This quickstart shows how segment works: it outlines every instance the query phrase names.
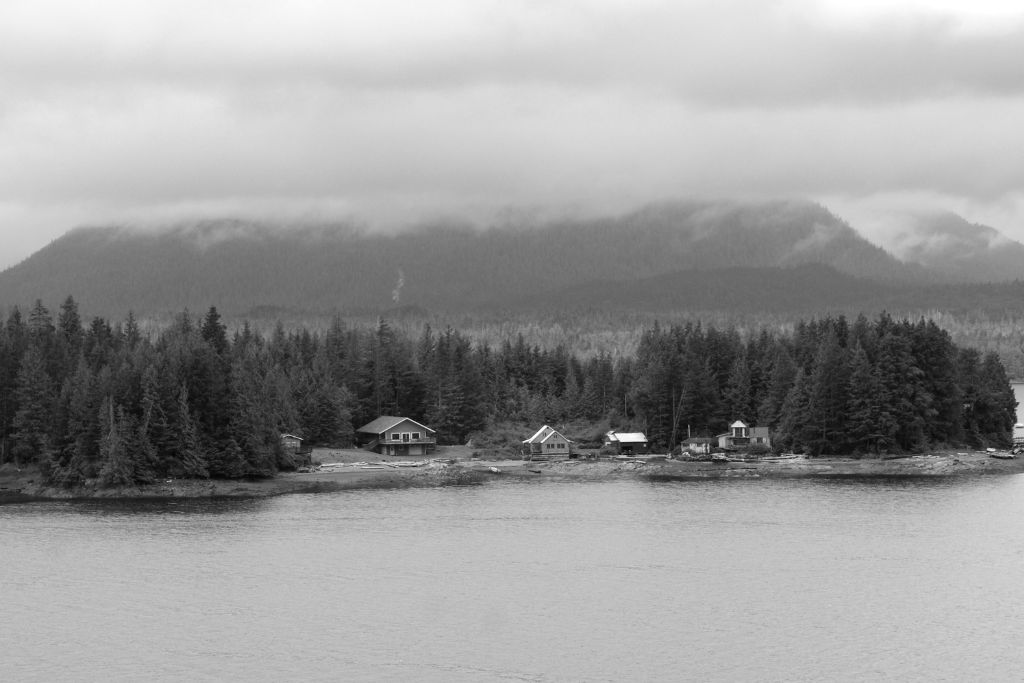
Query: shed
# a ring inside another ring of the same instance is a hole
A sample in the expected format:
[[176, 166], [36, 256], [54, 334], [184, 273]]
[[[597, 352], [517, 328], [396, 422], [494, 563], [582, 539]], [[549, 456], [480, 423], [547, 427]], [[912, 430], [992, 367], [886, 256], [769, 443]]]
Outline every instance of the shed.
[[621, 432], [613, 430], [606, 433], [604, 442], [605, 446], [615, 448], [616, 452], [621, 455], [633, 455], [647, 452], [649, 445], [647, 438], [644, 433], [638, 432]]

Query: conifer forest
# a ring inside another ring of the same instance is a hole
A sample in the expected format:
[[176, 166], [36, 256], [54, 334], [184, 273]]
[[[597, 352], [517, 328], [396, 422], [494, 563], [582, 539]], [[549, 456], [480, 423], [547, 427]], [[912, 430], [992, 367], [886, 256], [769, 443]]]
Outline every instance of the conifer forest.
[[354, 429], [381, 415], [405, 415], [433, 427], [441, 444], [461, 444], [499, 422], [524, 425], [523, 439], [543, 423], [595, 425], [584, 438], [596, 439], [608, 427], [644, 430], [655, 449], [668, 453], [690, 435], [716, 435], [735, 420], [771, 428], [774, 449], [820, 455], [905, 453], [945, 447], [1009, 446], [1015, 415], [1015, 397], [998, 355], [955, 345], [948, 334], [931, 320], [828, 317], [796, 323], [791, 333], [721, 329], [695, 322], [665, 327], [655, 324], [643, 331], [635, 355], [583, 355], [563, 344], [544, 348], [514, 337], [495, 344], [473, 341], [459, 330], [425, 328], [415, 339], [381, 320], [374, 326], [349, 326], [339, 317], [325, 331], [279, 325], [264, 335], [243, 322], [230, 332], [213, 306], [199, 319], [186, 312], [158, 331], [144, 334], [131, 314], [117, 323], [101, 318], [82, 321], [75, 300], [69, 296], [54, 315], [40, 300], [28, 309], [12, 308], [0, 332], [0, 434], [3, 462], [38, 465], [49, 482], [70, 487], [94, 479], [108, 486], [147, 483], [162, 477], [221, 478], [264, 477], [295, 466], [281, 446], [281, 433], [295, 433], [315, 445], [343, 447], [352, 444]]

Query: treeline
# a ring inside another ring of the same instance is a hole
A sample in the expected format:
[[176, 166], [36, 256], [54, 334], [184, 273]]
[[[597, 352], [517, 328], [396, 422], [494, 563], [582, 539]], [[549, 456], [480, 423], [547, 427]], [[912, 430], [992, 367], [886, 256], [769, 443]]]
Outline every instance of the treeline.
[[947, 446], [1009, 446], [1017, 404], [999, 355], [955, 346], [948, 334], [931, 321], [896, 320], [884, 313], [873, 322], [860, 315], [852, 325], [842, 316], [797, 324], [791, 335], [775, 336], [765, 331], [743, 342], [736, 332], [722, 332], [692, 324], [663, 329], [657, 326], [643, 333], [637, 353], [631, 404], [638, 415], [644, 416], [652, 441], [671, 444], [679, 441], [681, 433], [714, 434], [731, 419], [771, 428], [775, 448], [818, 454], [905, 452]]
[[51, 482], [73, 486], [92, 479], [113, 485], [151, 482], [160, 477], [263, 477], [295, 465], [280, 443], [280, 433], [295, 433], [318, 445], [346, 446], [352, 442], [353, 429], [383, 414], [410, 416], [436, 429], [440, 443], [461, 443], [493, 422], [562, 423], [575, 420], [645, 430], [657, 449], [675, 448], [688, 433], [714, 435], [736, 419], [773, 428], [778, 446], [815, 453], [896, 452], [945, 445], [1006, 445], [1014, 419], [1014, 398], [998, 356], [956, 347], [935, 323], [859, 318], [851, 325], [842, 317], [797, 324], [792, 335], [765, 331], [747, 335], [694, 323], [644, 331], [634, 355], [580, 354], [562, 344], [549, 349], [527, 343], [522, 335], [493, 344], [476, 341], [450, 327], [438, 332], [426, 325], [414, 337], [381, 320], [373, 328], [349, 327], [339, 318], [322, 331], [278, 326], [264, 335], [244, 324], [230, 335], [215, 307], [199, 320], [185, 312], [155, 335], [142, 334], [133, 315], [117, 325], [98, 317], [83, 325], [75, 300], [68, 296], [55, 317], [39, 300], [26, 316], [13, 308], [0, 334], [0, 434], [3, 462], [37, 463]]

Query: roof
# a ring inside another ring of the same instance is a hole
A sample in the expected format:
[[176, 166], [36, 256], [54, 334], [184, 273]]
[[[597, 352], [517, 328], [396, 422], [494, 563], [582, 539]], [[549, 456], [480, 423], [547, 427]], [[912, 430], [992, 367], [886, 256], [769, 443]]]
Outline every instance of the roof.
[[409, 418], [396, 416], [381, 416], [358, 429], [358, 432], [378, 434], [382, 433], [404, 421], [409, 421], [427, 431], [432, 432], [436, 431]]
[[623, 443], [647, 443], [647, 438], [643, 433], [637, 432], [632, 433], [611, 431], [606, 434], [609, 441]]
[[737, 428], [747, 428], [748, 426], [747, 424], [740, 420], [736, 421], [730, 425], [730, 429]]
[[545, 442], [553, 437], [557, 436], [561, 438], [565, 441], [571, 443], [571, 440], [566, 437], [556, 430], [552, 429], [550, 433], [549, 433], [543, 438], [541, 442]]
[[528, 439], [522, 441], [522, 443], [543, 443], [553, 436], [557, 435], [566, 441], [572, 443], [569, 439], [552, 428], [548, 425], [544, 425], [532, 436]]
[[548, 425], [544, 425], [532, 436], [527, 439], [522, 441], [522, 443], [531, 443], [533, 442], [543, 435], [546, 431], [551, 429]]
[[282, 439], [289, 438], [296, 439], [301, 441], [305, 439], [296, 435], [290, 434], [282, 434], [281, 437]]

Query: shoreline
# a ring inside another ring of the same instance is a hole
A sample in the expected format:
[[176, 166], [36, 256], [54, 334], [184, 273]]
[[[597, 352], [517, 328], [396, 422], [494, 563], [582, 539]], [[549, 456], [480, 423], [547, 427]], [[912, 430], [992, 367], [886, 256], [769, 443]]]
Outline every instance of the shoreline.
[[349, 490], [386, 489], [481, 484], [499, 479], [538, 480], [592, 480], [633, 479], [657, 482], [721, 479], [866, 478], [911, 478], [1018, 474], [1024, 472], [1024, 458], [999, 459], [986, 452], [944, 452], [885, 458], [858, 459], [834, 457], [771, 459], [723, 462], [662, 460], [610, 461], [569, 460], [542, 462], [514, 460], [462, 460], [452, 464], [425, 464], [419, 467], [370, 469], [339, 463], [324, 469], [305, 473], [287, 472], [263, 480], [169, 480], [141, 486], [104, 488], [93, 486], [65, 489], [40, 485], [38, 470], [13, 471], [10, 467], [0, 473], [0, 504], [82, 499], [260, 498], [299, 493], [322, 493]]

